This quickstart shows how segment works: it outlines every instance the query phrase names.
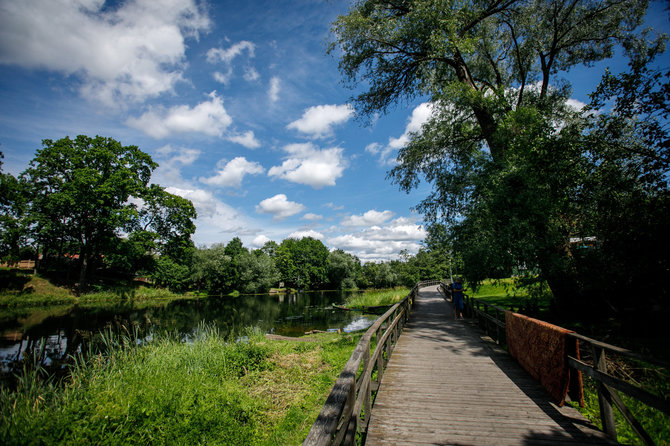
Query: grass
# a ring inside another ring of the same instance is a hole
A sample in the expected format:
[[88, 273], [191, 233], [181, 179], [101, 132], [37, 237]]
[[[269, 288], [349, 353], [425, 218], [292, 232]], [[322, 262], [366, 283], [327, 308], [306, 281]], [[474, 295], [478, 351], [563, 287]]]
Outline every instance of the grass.
[[348, 308], [362, 308], [388, 305], [392, 305], [398, 302], [410, 293], [410, 288], [401, 287], [397, 287], [399, 288], [380, 290], [366, 290], [359, 294], [354, 294], [348, 297], [345, 304]]
[[[522, 306], [526, 306], [530, 303], [537, 304], [539, 314], [535, 316], [542, 318], [547, 316], [549, 311], [551, 298], [550, 294], [545, 294], [540, 298], [532, 298], [525, 289], [517, 287], [514, 278], [508, 278], [504, 279], [488, 279], [481, 282], [475, 290], [470, 289], [465, 292], [472, 297], [479, 299], [506, 309], [512, 308], [517, 309]], [[467, 284], [465, 288], [469, 288]]]
[[[670, 417], [657, 410], [623, 394], [618, 393], [628, 408], [650, 436], [657, 446], [670, 446]], [[581, 408], [574, 402], [569, 403], [600, 429], [602, 429], [598, 397], [595, 380], [584, 376], [584, 387], [585, 407]], [[641, 446], [645, 443], [636, 435], [631, 427], [615, 406], [614, 409], [615, 421], [618, 441], [623, 444]], [[654, 371], [654, 375], [661, 373], [664, 377], [654, 376], [647, 376], [640, 384], [649, 391], [668, 398], [670, 394], [670, 382], [667, 375], [667, 371], [663, 372]]]
[[166, 301], [189, 298], [198, 298], [198, 296], [189, 294], [175, 294], [166, 289], [157, 288], [140, 284], [118, 285], [105, 289], [100, 287], [82, 295], [77, 295], [67, 288], [57, 286], [47, 279], [40, 276], [3, 268], [0, 272], [0, 309], [6, 309], [80, 304], [108, 301], [122, 301], [126, 300], [141, 301]]
[[8, 445], [21, 444], [243, 444], [255, 445], [299, 444], [307, 434], [334, 382], [360, 337], [325, 334], [310, 342], [270, 341], [257, 332], [251, 333], [246, 342], [226, 342], [213, 327], [202, 327], [188, 344], [170, 336], [164, 336], [140, 347], [129, 338], [113, 338], [107, 335], [101, 339], [102, 351], [77, 362], [66, 381], [60, 385], [36, 379], [38, 372], [25, 372], [16, 391], [0, 390], [0, 443]]

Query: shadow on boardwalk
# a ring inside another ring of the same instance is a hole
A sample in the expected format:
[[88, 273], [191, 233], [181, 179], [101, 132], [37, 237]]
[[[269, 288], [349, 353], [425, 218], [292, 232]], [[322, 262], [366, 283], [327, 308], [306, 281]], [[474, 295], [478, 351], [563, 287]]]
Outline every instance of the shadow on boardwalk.
[[409, 321], [395, 348], [375, 401], [365, 445], [385, 444], [480, 445], [554, 445], [611, 444], [601, 432], [595, 428], [573, 408], [553, 405], [544, 389], [525, 372], [505, 351], [486, 339], [478, 328], [463, 320], [454, 320], [451, 305], [445, 301], [435, 287], [422, 289]]

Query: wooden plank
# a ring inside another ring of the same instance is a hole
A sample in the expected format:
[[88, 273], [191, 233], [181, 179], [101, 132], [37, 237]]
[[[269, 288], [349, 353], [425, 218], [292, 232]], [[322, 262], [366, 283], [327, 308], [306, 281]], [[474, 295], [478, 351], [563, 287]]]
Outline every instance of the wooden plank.
[[453, 444], [494, 445], [553, 444], [565, 445], [590, 444], [611, 444], [604, 434], [591, 425], [575, 410], [569, 407], [559, 408], [551, 402], [545, 391], [511, 358], [493, 343], [482, 340], [482, 334], [468, 321], [454, 320], [451, 305], [446, 302], [435, 288], [424, 288], [416, 299], [411, 317], [395, 347], [377, 394], [365, 440], [365, 445], [412, 444]]

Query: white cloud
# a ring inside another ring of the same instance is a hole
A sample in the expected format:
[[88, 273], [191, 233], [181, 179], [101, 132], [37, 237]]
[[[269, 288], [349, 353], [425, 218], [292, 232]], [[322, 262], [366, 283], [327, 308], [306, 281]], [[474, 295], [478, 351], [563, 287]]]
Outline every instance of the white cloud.
[[434, 104], [426, 102], [419, 105], [413, 110], [411, 115], [408, 120], [404, 133], [398, 137], [390, 137], [388, 142], [385, 146], [375, 142], [367, 145], [365, 151], [373, 155], [378, 155], [379, 162], [384, 165], [392, 164], [395, 160], [394, 154], [400, 149], [406, 146], [410, 142], [410, 133], [419, 133], [423, 125], [431, 118], [434, 108]]
[[206, 184], [221, 187], [241, 187], [243, 179], [246, 175], [261, 174], [265, 172], [265, 169], [258, 163], [249, 161], [242, 157], [237, 157], [227, 163], [221, 168], [219, 170], [215, 176], [207, 178], [200, 177], [200, 181]]
[[181, 170], [184, 166], [188, 166], [192, 164], [202, 155], [200, 150], [183, 147], [175, 148], [170, 145], [166, 145], [157, 149], [153, 158], [158, 161], [159, 167], [152, 173], [152, 181], [161, 184], [166, 184], [175, 185], [183, 183], [181, 174]]
[[279, 98], [280, 88], [280, 80], [279, 78], [275, 76], [270, 79], [270, 84], [268, 92], [268, 96], [270, 100], [271, 103], [277, 102]]
[[252, 67], [247, 67], [245, 70], [244, 76], [243, 76], [246, 81], [250, 82], [258, 80], [260, 77], [260, 75], [256, 69]]
[[220, 200], [211, 193], [184, 183], [184, 187], [171, 187], [165, 188], [168, 192], [191, 200], [196, 209], [198, 216], [195, 222], [197, 228], [193, 238], [196, 245], [210, 245], [235, 236], [256, 236], [261, 230], [255, 228], [255, 222]]
[[247, 148], [251, 149], [255, 149], [261, 146], [260, 142], [257, 140], [253, 131], [247, 131], [246, 133], [240, 134], [231, 135], [226, 138], [230, 141], [237, 143]]
[[157, 139], [164, 138], [176, 133], [200, 133], [212, 136], [221, 136], [226, 128], [230, 126], [232, 120], [223, 106], [223, 100], [213, 91], [209, 95], [209, 100], [201, 103], [192, 108], [187, 105], [174, 106], [168, 109], [161, 107], [150, 110], [137, 118], [130, 118], [125, 122], [130, 126], [136, 128]]
[[349, 120], [354, 112], [353, 108], [349, 105], [320, 105], [307, 108], [301, 118], [291, 123], [286, 127], [289, 129], [295, 129], [314, 138], [324, 138], [332, 135], [334, 125], [341, 124]]
[[585, 107], [587, 107], [585, 103], [576, 99], [571, 98], [566, 101], [566, 105], [567, 105], [575, 110], [580, 111]]
[[167, 145], [157, 149], [156, 152], [160, 158], [167, 159], [172, 163], [176, 163], [182, 165], [190, 165], [199, 158], [201, 151], [196, 149], [187, 148], [183, 147], [179, 148], [175, 148], [170, 145]]
[[344, 218], [341, 223], [343, 226], [356, 227], [363, 227], [367, 226], [380, 225], [392, 218], [394, 214], [392, 211], [386, 210], [381, 212], [374, 210], [370, 210], [361, 215], [352, 215]]
[[311, 186], [317, 190], [325, 186], [334, 186], [337, 179], [341, 177], [346, 164], [343, 155], [343, 148], [332, 148], [320, 150], [314, 145], [310, 143], [286, 145], [284, 149], [289, 157], [279, 166], [274, 166], [269, 170], [268, 175], [284, 179], [297, 183]]
[[246, 50], [249, 56], [254, 58], [255, 46], [251, 41], [241, 41], [232, 45], [228, 49], [216, 48], [211, 48], [207, 53], [207, 61], [211, 63], [223, 62], [229, 64]]
[[336, 211], [343, 210], [345, 206], [341, 205], [336, 205], [332, 202], [329, 202], [323, 205], [324, 206], [331, 209]]
[[260, 213], [271, 214], [275, 220], [281, 220], [301, 212], [305, 209], [305, 206], [296, 202], [288, 201], [286, 194], [278, 194], [274, 196], [261, 201], [256, 207], [256, 212]]
[[[221, 48], [211, 48], [207, 53], [207, 61], [213, 64], [220, 63], [225, 67], [223, 71], [217, 71], [213, 73], [214, 79], [218, 82], [228, 85], [233, 76], [234, 69], [233, 62], [245, 52], [248, 59], [254, 58], [255, 52], [255, 43], [248, 41], [240, 41], [225, 49]], [[261, 76], [254, 67], [249, 65], [245, 67], [242, 76], [248, 82], [257, 81]]]
[[306, 213], [302, 218], [302, 219], [310, 221], [318, 221], [323, 219], [323, 216], [321, 215], [316, 214], [312, 213]]
[[189, 200], [194, 204], [198, 213], [199, 217], [211, 217], [216, 214], [217, 208], [219, 205], [218, 200], [209, 192], [202, 189], [186, 189], [170, 186], [166, 188], [166, 192], [180, 196]]
[[139, 102], [173, 90], [174, 85], [182, 80], [185, 63], [186, 39], [210, 28], [210, 20], [205, 11], [193, 0], [133, 0], [120, 3], [118, 7], [104, 8], [107, 3], [101, 0], [78, 1], [56, 0], [3, 1], [0, 17], [0, 64], [13, 64], [28, 68], [36, 68], [57, 71], [69, 76], [74, 76], [81, 82], [80, 93], [90, 100], [96, 100], [112, 107], [121, 107], [128, 102]]
[[251, 245], [257, 248], [261, 248], [263, 246], [268, 242], [272, 240], [271, 239], [264, 235], [259, 235], [255, 237], [251, 243]]
[[311, 237], [318, 240], [322, 240], [324, 237], [324, 235], [316, 231], [312, 230], [305, 230], [301, 231], [296, 231], [290, 234], [287, 238], [297, 239], [308, 238], [306, 237]]
[[232, 69], [229, 69], [224, 73], [217, 71], [213, 73], [213, 77], [216, 81], [225, 85], [227, 85], [229, 82], [232, 76]]
[[[342, 249], [355, 255], [364, 261], [385, 261], [397, 258], [400, 251], [405, 249], [414, 255], [420, 248], [420, 241], [425, 239], [426, 233], [424, 229], [414, 221], [408, 218], [401, 217], [382, 225], [372, 225], [354, 233], [346, 233], [327, 239], [328, 245], [338, 249]], [[380, 215], [379, 220], [383, 219]]]

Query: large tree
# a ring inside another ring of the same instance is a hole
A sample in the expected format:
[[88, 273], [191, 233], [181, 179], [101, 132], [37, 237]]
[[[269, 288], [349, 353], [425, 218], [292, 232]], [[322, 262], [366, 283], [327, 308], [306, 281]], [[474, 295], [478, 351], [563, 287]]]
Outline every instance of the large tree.
[[390, 178], [407, 192], [425, 180], [433, 185], [431, 194], [417, 206], [431, 223], [445, 222], [456, 239], [453, 253], [463, 259], [474, 280], [493, 274], [511, 273], [514, 268], [524, 268], [549, 281], [555, 296], [571, 308], [580, 295], [575, 285], [575, 272], [570, 237], [578, 230], [584, 209], [579, 207], [583, 185], [590, 172], [581, 162], [589, 157], [583, 138], [588, 119], [567, 105], [571, 88], [559, 75], [578, 65], [589, 65], [612, 56], [616, 44], [638, 42], [633, 33], [642, 20], [648, 2], [635, 0], [499, 0], [481, 1], [419, 0], [393, 1], [371, 0], [357, 2], [348, 14], [339, 18], [333, 26], [334, 40], [331, 51], [341, 50], [340, 68], [346, 80], [356, 87], [363, 84], [367, 87], [354, 101], [362, 114], [372, 116], [403, 100], [428, 99], [433, 117], [398, 155], [398, 164], [390, 173]]
[[327, 272], [329, 253], [328, 248], [319, 240], [309, 237], [298, 239], [289, 238], [284, 240], [277, 249], [276, 256], [276, 263], [281, 275], [282, 280], [285, 282], [286, 286], [301, 289], [315, 289], [320, 287], [327, 282]]
[[[74, 139], [44, 140], [30, 166], [20, 177], [28, 193], [28, 220], [34, 240], [39, 244], [43, 252], [75, 255], [79, 256], [79, 286], [86, 288], [89, 265], [104, 255], [116, 252], [124, 231], [131, 234], [136, 230], [153, 233], [150, 237], [138, 237], [145, 243], [152, 243], [160, 254], [170, 255], [182, 251], [189, 242], [194, 228], [191, 219], [196, 217], [191, 203], [167, 193], [158, 186], [148, 186], [152, 171], [157, 165], [150, 157], [136, 146], [124, 146], [114, 139], [98, 136], [94, 138], [82, 135]], [[140, 210], [131, 202], [131, 198], [145, 203]]]

